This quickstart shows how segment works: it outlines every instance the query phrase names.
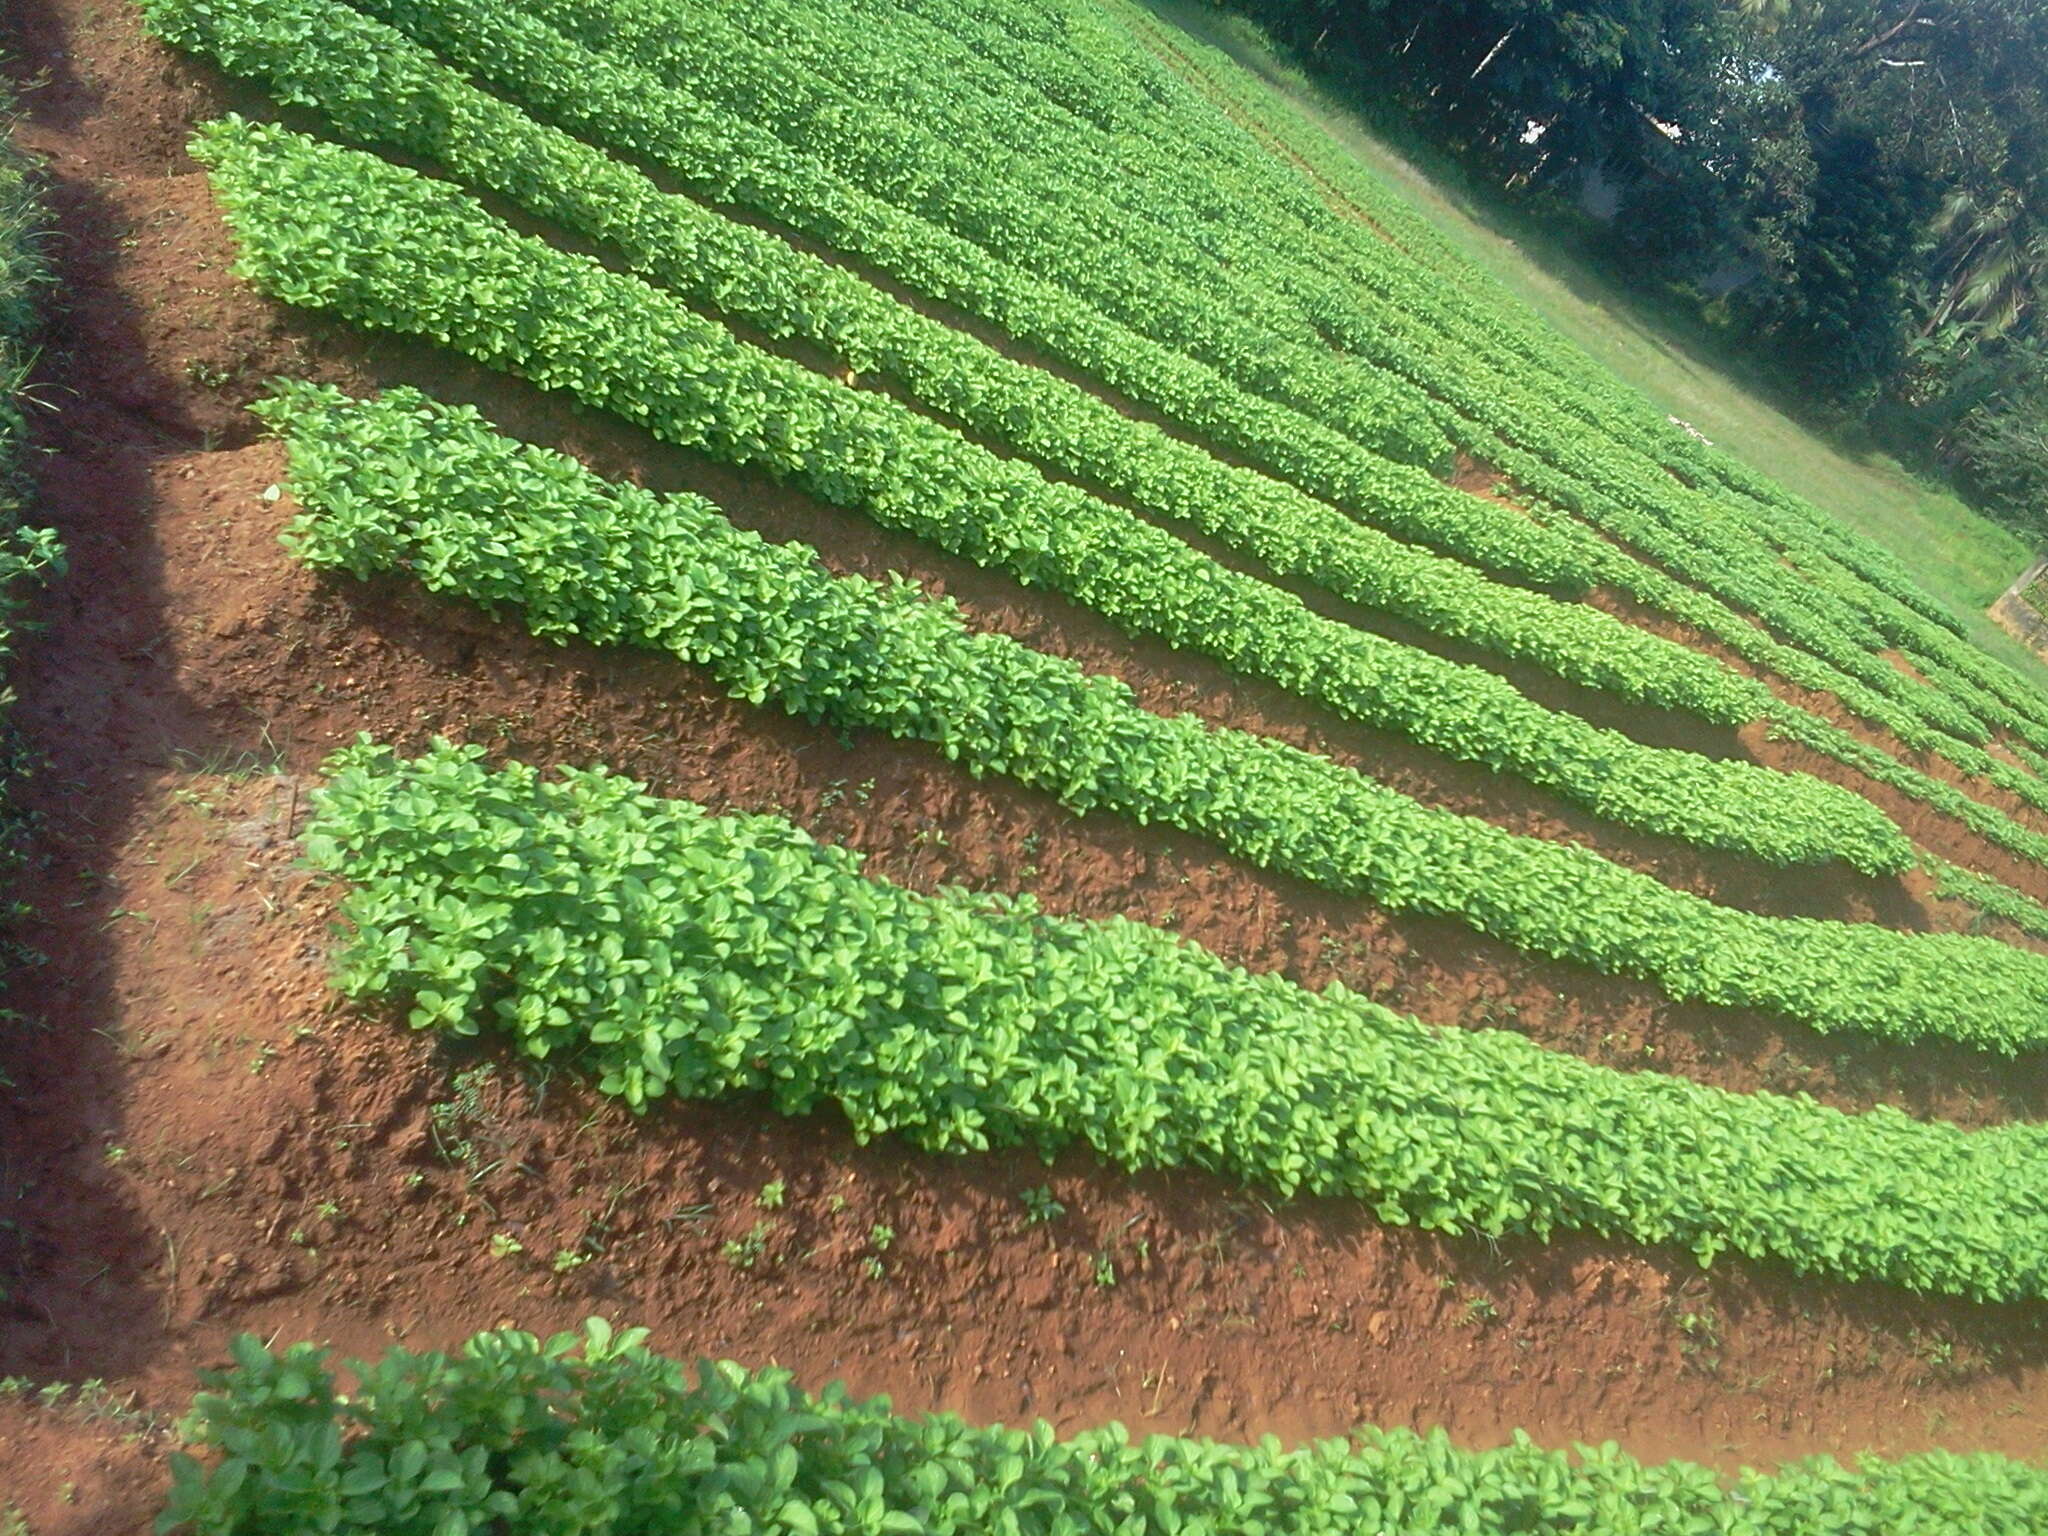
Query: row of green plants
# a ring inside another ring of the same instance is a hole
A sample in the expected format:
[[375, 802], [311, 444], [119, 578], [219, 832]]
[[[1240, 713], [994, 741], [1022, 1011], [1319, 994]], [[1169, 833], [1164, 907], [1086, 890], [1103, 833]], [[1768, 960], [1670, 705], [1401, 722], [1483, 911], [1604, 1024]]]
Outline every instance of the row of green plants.
[[[1587, 435], [1604, 432], [1596, 412], [1554, 422], [1550, 445], [1586, 461], [1561, 476], [1553, 452], [1549, 462], [1531, 456], [1530, 479], [1541, 479], [1584, 511], [1590, 506], [1602, 511], [1610, 524], [1628, 523], [1639, 541], [1655, 542], [1660, 560], [1683, 565], [1689, 577], [1726, 592], [1737, 583], [1746, 606], [1775, 614], [1779, 623], [1834, 665], [1856, 674], [1865, 692], [1889, 698], [1890, 709], [1959, 737], [1983, 739], [1984, 727], [1967, 709], [1903, 676], [1870, 650], [1884, 642], [1855, 604], [1837, 600], [1825, 587], [1797, 581], [1782, 567], [1777, 550], [1791, 547], [1781, 538], [1774, 543], [1750, 528], [1727, 502], [1698, 497], [1660, 471], [1649, 475], [1628, 442], [1611, 442], [1605, 454], [1592, 454]], [[1437, 339], [1383, 345], [1409, 348], [1404, 365], [1412, 378], [1436, 388], [1448, 376], [1472, 375], [1458, 389], [1459, 398], [1511, 437], [1515, 429], [1501, 417], [1503, 392], [1515, 401], [1516, 421], [1529, 420], [1511, 380], [1473, 371], [1472, 352], [1485, 341], [1467, 327], [1460, 344], [1447, 348]], [[1416, 283], [1410, 280], [1378, 295], [1384, 302], [1362, 306], [1340, 294], [1325, 294], [1322, 301], [1340, 327], [1415, 328], [1435, 302], [1442, 283]], [[1239, 218], [1223, 219], [1214, 207], [1170, 203], [1150, 210], [1157, 239], [1184, 248], [1186, 230], [1233, 232], [1273, 198], [1254, 194], [1238, 198]], [[1112, 181], [1128, 195], [1134, 178], [1109, 178], [1106, 165], [1084, 161], [1086, 132], [1053, 138], [1041, 131], [1033, 135], [1060, 173], [1087, 187]], [[865, 43], [870, 53], [931, 52], [922, 36], [913, 48], [893, 24], [886, 37], [845, 27], [832, 35], [839, 47], [813, 50], [813, 64], [834, 64], [843, 78], [847, 56]], [[1194, 183], [1212, 198], [1222, 195], [1214, 164], [1206, 157], [1167, 152], [1146, 167], [1148, 176], [1200, 162], [1201, 173]], [[1173, 132], [1153, 132], [1144, 142], [1180, 146], [1189, 140], [1196, 121], [1176, 120]], [[670, 4], [671, 17], [690, 17], [690, 35], [701, 49], [714, 46], [691, 6]], [[916, 99], [940, 108], [961, 98], [954, 72], [948, 74], [944, 88]], [[1228, 271], [1256, 270], [1257, 254], [1240, 248], [1221, 252]], [[777, 7], [756, 7], [729, 23], [760, 29]], [[1304, 242], [1273, 235], [1260, 248], [1300, 251]], [[1632, 492], [1631, 506], [1614, 507], [1601, 488]], [[1129, 158], [1136, 135], [1114, 143], [1112, 152]], [[1013, 167], [990, 173], [1006, 187], [1018, 178]], [[1326, 282], [1322, 262], [1310, 262], [1314, 282]], [[1119, 241], [1135, 238], [1128, 220], [1117, 228]], [[1701, 539], [1701, 530], [1721, 523], [1721, 537]], [[1384, 242], [1371, 241], [1376, 261], [1385, 265]], [[1633, 502], [1659, 512], [1646, 519]], [[786, 76], [792, 61], [777, 56]], [[1064, 209], [1072, 199], [1047, 200]], [[962, 9], [941, 6], [936, 14]], [[952, 134], [933, 133], [942, 143]]]
[[1768, 715], [1773, 735], [1796, 743], [1854, 769], [1869, 779], [1938, 809], [1987, 841], [2039, 864], [2048, 854], [2048, 839], [2019, 824], [2014, 818], [1974, 798], [1799, 706], [1783, 702], [1774, 704]]
[[[282, 100], [316, 106], [351, 138], [430, 158], [562, 226], [611, 244], [634, 270], [767, 332], [824, 342], [858, 371], [881, 370], [972, 427], [1123, 494], [1141, 510], [1184, 521], [1279, 570], [1519, 658], [1545, 657], [1552, 670], [1629, 697], [1735, 724], [1765, 713], [1770, 693], [1709, 660], [1586, 608], [1483, 582], [1467, 568], [1376, 535], [1290, 487], [1223, 464], [1046, 373], [1011, 362], [976, 340], [917, 313], [857, 277], [655, 188], [646, 178], [476, 88], [404, 37], [334, 0], [251, 0], [244, 5], [158, 0], [151, 15], [161, 33], [261, 82]], [[1807, 776], [1789, 777], [1657, 750], [1528, 703], [1488, 673], [1430, 660], [1390, 642], [1364, 641], [1378, 656], [1400, 658], [1386, 689], [1402, 701], [1398, 714], [1380, 708], [1371, 720], [1458, 755], [1526, 776], [1628, 824], [1786, 862], [1842, 858], [1866, 870], [1905, 868], [1911, 844], [1862, 798]], [[576, 86], [605, 101], [602, 63], [576, 76]], [[646, 109], [643, 98], [614, 89], [613, 119]], [[1452, 734], [1416, 714], [1463, 717]], [[1471, 722], [1493, 716], [1482, 735]]]
[[[978, 249], [925, 225], [895, 239], [902, 219], [841, 179], [819, 173], [772, 138], [708, 107], [679, 80], [666, 81], [607, 62], [517, 18], [443, 0], [379, 1], [380, 12], [528, 103], [575, 127], [594, 122], [574, 85], [594, 69], [617, 71], [624, 100], [653, 106], [623, 141], [719, 201], [736, 201], [869, 259], [932, 296], [959, 303], [1164, 409], [1283, 477], [1357, 512], [1363, 507], [1397, 534], [1441, 547], [1512, 576], [1491, 525], [1480, 545], [1454, 543], [1445, 532], [1496, 520], [1500, 509], [1464, 496], [1468, 516], [1416, 521], [1404, 513], [1389, 519], [1382, 475], [1363, 483], [1357, 471], [1371, 459], [1282, 411], [1257, 412], [1259, 432], [1246, 436], [1239, 416], [1210, 409], [1214, 396], [1156, 390], [1159, 374], [1133, 378], [1125, 362], [1151, 362], [1155, 352], [1101, 346], [1082, 313], [1028, 278], [1004, 272]], [[1719, 603], [1616, 551], [1579, 542], [1573, 561], [1584, 581], [1603, 572], [1633, 595], [1733, 645], [1743, 656], [1813, 689], [1835, 692], [1857, 712], [1892, 730], [1917, 750], [1945, 750], [1966, 771], [1990, 776], [2009, 790], [2042, 798], [2042, 787], [1975, 746], [1933, 732], [1888, 700], [1806, 653], [1782, 644]], [[1996, 811], [1984, 808], [1968, 814], [1973, 829], [2028, 857], [2040, 857], [2039, 840]], [[1902, 764], [1884, 769], [1885, 782], [1947, 810], [1959, 797], [1936, 779]], [[1800, 721], [1801, 741], [1821, 747], [1849, 738]], [[695, 129], [708, 110], [719, 131], [709, 139]], [[1022, 290], [1031, 293], [1026, 305], [992, 297]], [[1507, 513], [1524, 530], [1533, 525]]]
[[1125, 1169], [1197, 1168], [1277, 1192], [1358, 1199], [1383, 1221], [1456, 1235], [1579, 1232], [1690, 1249], [1704, 1265], [1725, 1250], [1823, 1276], [1994, 1300], [2048, 1297], [2048, 1197], [2038, 1185], [2048, 1128], [2022, 1124], [1968, 1132], [1884, 1108], [1853, 1115], [1778, 1094], [1734, 1094], [1663, 1074], [1618, 1071], [1540, 1047], [1514, 1031], [1430, 1027], [1377, 1006], [1334, 981], [1321, 993], [1231, 966], [1173, 934], [1126, 920], [1080, 921], [1046, 917], [1029, 901], [952, 890], [929, 896], [862, 876], [860, 858], [773, 816], [716, 816], [599, 769], [486, 768], [481, 747], [440, 744], [410, 760], [366, 739], [330, 759], [304, 842], [310, 862], [348, 882], [336, 981], [351, 998], [404, 1001], [415, 1028], [507, 1036], [523, 1054], [582, 1070], [638, 1111], [656, 1100], [762, 1094], [785, 1116], [837, 1110], [860, 1142], [891, 1134], [935, 1153], [1030, 1148], [1048, 1158], [1078, 1142]]
[[1117, 1423], [1062, 1439], [1043, 1421], [1028, 1429], [972, 1426], [951, 1415], [900, 1416], [887, 1398], [856, 1399], [837, 1382], [812, 1395], [784, 1371], [702, 1360], [693, 1369], [647, 1348], [648, 1332], [595, 1319], [548, 1339], [506, 1328], [475, 1334], [452, 1354], [393, 1347], [380, 1359], [336, 1365], [329, 1351], [307, 1343], [274, 1350], [250, 1335], [235, 1339], [228, 1368], [206, 1372], [187, 1429], [208, 1460], [177, 1456], [163, 1529], [186, 1536], [266, 1536], [287, 1531], [352, 1536], [672, 1536], [681, 1531], [786, 1533], [790, 1536], [1198, 1536], [1280, 1531], [1292, 1536], [1413, 1536], [1450, 1531], [1548, 1536], [1913, 1536], [1928, 1533], [2022, 1536], [2048, 1522], [2048, 1475], [2002, 1457], [1937, 1453], [1843, 1466], [1823, 1457], [1723, 1480], [1696, 1464], [1638, 1462], [1611, 1444], [1550, 1452], [1518, 1432], [1509, 1444], [1477, 1452], [1456, 1448], [1441, 1431], [1370, 1430], [1293, 1449], [1129, 1433]]
[[[1674, 997], [1771, 1008], [1822, 1029], [1856, 1029], [1899, 1038], [1942, 1035], [1998, 1051], [2020, 1051], [2048, 1036], [2048, 959], [1979, 937], [1898, 933], [1868, 925], [1764, 917], [1713, 905], [1569, 845], [1511, 835], [1485, 822], [1425, 808], [1357, 772], [1267, 738], [1141, 709], [1126, 686], [993, 633], [970, 634], [956, 609], [907, 583], [832, 577], [803, 546], [774, 546], [736, 529], [699, 497], [662, 497], [601, 479], [566, 457], [496, 435], [477, 415], [403, 390], [366, 402], [298, 385], [261, 407], [290, 448], [293, 493], [307, 512], [290, 537], [311, 564], [360, 576], [407, 570], [431, 589], [512, 611], [537, 635], [654, 649], [708, 668], [727, 691], [846, 731], [868, 729], [930, 743], [974, 774], [1002, 773], [1051, 793], [1068, 806], [1178, 827], [1254, 864], [1401, 910], [1450, 916], [1528, 951], [1653, 980]], [[346, 217], [373, 242], [394, 226], [432, 231], [431, 206], [379, 204], [370, 184], [356, 183]], [[229, 196], [279, 197], [315, 208], [303, 185], [241, 185]]]
[[[1903, 736], [1925, 739], [1975, 773], [1988, 761], [1979, 750], [1992, 731], [1951, 694], [1905, 676], [1878, 653], [1887, 643], [1871, 625], [1860, 635], [1841, 620], [1849, 605], [1828, 605], [1826, 587], [1787, 568], [1777, 555], [1730, 531], [1708, 498], [1685, 491], [1659, 472], [1663, 485], [1638, 484], [1616, 493], [1587, 483], [1579, 471], [1557, 467], [1561, 451], [1555, 444], [1527, 450], [1488, 428], [1470, 431], [1469, 446], [1498, 464], [1545, 503], [1538, 515], [1557, 518], [1561, 509], [1620, 541], [1716, 605], [1711, 634], [1729, 644], [1743, 644], [1744, 613], [1756, 615], [1782, 644], [1820, 663], [1792, 662], [1802, 673], [1827, 678], [1845, 702]], [[1614, 585], [1644, 596], [1645, 564], [1616, 550], [1604, 562]], [[1475, 386], [1473, 398], [1488, 398], [1491, 389]], [[1843, 690], [1842, 682], [1854, 682], [1855, 694]]]
[[1988, 880], [1939, 857], [1922, 854], [1922, 869], [1934, 878], [1936, 894], [1941, 898], [1964, 903], [1986, 916], [2001, 920], [2034, 937], [2048, 939], [2048, 907], [1998, 882]]

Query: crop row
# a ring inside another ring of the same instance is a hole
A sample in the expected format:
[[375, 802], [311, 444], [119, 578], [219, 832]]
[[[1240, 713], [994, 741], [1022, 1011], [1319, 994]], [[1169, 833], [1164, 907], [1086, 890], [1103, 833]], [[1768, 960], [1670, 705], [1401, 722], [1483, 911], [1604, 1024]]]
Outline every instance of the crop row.
[[[1070, 805], [1178, 827], [1251, 863], [1386, 906], [1452, 917], [1528, 951], [1653, 980], [1675, 997], [1770, 1008], [1824, 1029], [1856, 1029], [1898, 1038], [1940, 1034], [1998, 1051], [2023, 1049], [2048, 1035], [2048, 959], [1986, 939], [1754, 914], [1716, 906], [1567, 845], [1512, 835], [1483, 821], [1425, 808], [1355, 771], [1264, 737], [1141, 709], [1126, 686], [996, 634], [969, 634], [956, 609], [911, 585], [832, 577], [800, 546], [772, 546], [735, 529], [707, 503], [606, 482], [563, 456], [496, 436], [472, 411], [444, 409], [409, 391], [367, 403], [301, 386], [262, 407], [291, 447], [293, 492], [309, 514], [292, 532], [303, 559], [359, 574], [410, 569], [431, 589], [517, 610], [537, 635], [652, 648], [704, 666], [733, 694], [830, 724], [930, 742], [974, 774], [1005, 773]], [[432, 204], [381, 202], [373, 182], [359, 182], [349, 210], [356, 227], [375, 232], [398, 209], [411, 228], [433, 228]], [[605, 314], [598, 297], [516, 287], [502, 268], [487, 278], [541, 315], [557, 300], [582, 313]], [[238, 172], [226, 182], [230, 203], [262, 196], [316, 207], [301, 183], [244, 181]]]
[[[1710, 704], [1714, 716], [1733, 721], [1764, 712], [1770, 695], [1703, 658], [1588, 610], [1508, 587], [1488, 589], [1468, 569], [1383, 539], [1289, 487], [1223, 465], [1042, 372], [1022, 366], [890, 299], [860, 279], [655, 188], [646, 178], [473, 87], [403, 37], [331, 0], [261, 0], [243, 7], [158, 4], [157, 25], [169, 35], [263, 81], [284, 99], [316, 105], [352, 135], [434, 158], [576, 231], [610, 242], [637, 269], [754, 325], [827, 343], [859, 369], [881, 368], [931, 403], [1126, 493], [1141, 509], [1179, 518], [1286, 573], [1308, 575], [1339, 594], [1490, 640], [1507, 655], [1550, 657], [1555, 669], [1651, 703]], [[1386, 677], [1370, 720], [1457, 755], [1520, 774], [1629, 824], [1786, 863], [1843, 858], [1868, 870], [1906, 867], [1910, 843], [1863, 799], [1824, 783], [1653, 748], [1530, 703], [1492, 675], [1347, 630], [1345, 644]], [[1154, 537], [1139, 549], [1138, 584], [1161, 578], [1197, 592], [1214, 564]], [[1138, 527], [1123, 513], [1069, 496], [1063, 519]], [[787, 385], [798, 371], [785, 367], [759, 387], [776, 409], [806, 410]], [[824, 472], [790, 456], [770, 467], [817, 484]], [[1297, 642], [1342, 666], [1296, 624]], [[1362, 719], [1361, 691], [1337, 704]], [[1181, 630], [1175, 644], [1214, 646]], [[1129, 599], [1112, 609], [1128, 625]]]
[[1172, 934], [1131, 922], [1054, 920], [1024, 902], [954, 891], [930, 897], [861, 876], [859, 859], [773, 817], [717, 817], [600, 770], [485, 769], [480, 748], [440, 746], [411, 761], [367, 740], [330, 760], [305, 841], [310, 860], [350, 884], [337, 980], [351, 996], [409, 1000], [413, 1025], [464, 1035], [504, 1032], [530, 1056], [580, 1066], [638, 1110], [657, 1098], [765, 1094], [790, 1117], [836, 1107], [862, 1142], [885, 1133], [948, 1154], [1027, 1146], [1047, 1157], [1078, 1141], [1127, 1169], [1196, 1167], [1279, 1192], [1362, 1200], [1384, 1221], [1452, 1234], [1577, 1231], [1693, 1249], [1703, 1264], [1725, 1249], [1824, 1276], [1996, 1299], [2048, 1296], [2048, 1198], [2034, 1176], [2048, 1150], [2048, 1128], [2016, 1124], [1971, 1133], [1882, 1108], [1857, 1116], [1776, 1094], [1733, 1094], [1676, 1078], [1597, 1066], [1507, 1031], [1429, 1028], [1332, 985], [1321, 993], [1232, 967]]
[[1960, 901], [2035, 937], [2048, 939], [2048, 907], [2000, 883], [1986, 879], [1932, 855], [1923, 855], [1922, 868], [1935, 878], [1937, 895], [1945, 899]]
[[1494, 1450], [1460, 1451], [1441, 1433], [1370, 1429], [1292, 1450], [1159, 1436], [1134, 1440], [1116, 1423], [1060, 1440], [1046, 1423], [1027, 1429], [970, 1426], [951, 1416], [900, 1417], [885, 1398], [857, 1400], [836, 1383], [814, 1397], [783, 1372], [701, 1360], [694, 1371], [646, 1348], [646, 1329], [616, 1330], [597, 1318], [549, 1340], [507, 1329], [474, 1335], [453, 1355], [392, 1347], [380, 1361], [349, 1361], [342, 1375], [324, 1351], [304, 1343], [275, 1352], [251, 1335], [233, 1341], [231, 1369], [207, 1373], [187, 1424], [212, 1466], [175, 1454], [173, 1491], [160, 1528], [193, 1536], [317, 1530], [337, 1536], [438, 1536], [487, 1530], [506, 1536], [669, 1536], [680, 1531], [896, 1536], [1202, 1536], [1262, 1532], [1333, 1536], [1515, 1531], [1526, 1536], [1669, 1536], [1682, 1531], [1737, 1536], [1863, 1536], [1924, 1530], [2022, 1536], [2048, 1523], [2048, 1475], [2003, 1457], [1938, 1453], [1843, 1467], [1824, 1457], [1723, 1482], [1702, 1466], [1640, 1463], [1610, 1444], [1568, 1454], [1541, 1449], [1521, 1433]]
[[2048, 838], [2024, 826], [2004, 813], [1973, 798], [1809, 712], [1790, 703], [1775, 704], [1769, 715], [1772, 734], [1813, 750], [1858, 771], [1872, 781], [1921, 801], [1949, 816], [1984, 839], [2036, 863], [2048, 862]]

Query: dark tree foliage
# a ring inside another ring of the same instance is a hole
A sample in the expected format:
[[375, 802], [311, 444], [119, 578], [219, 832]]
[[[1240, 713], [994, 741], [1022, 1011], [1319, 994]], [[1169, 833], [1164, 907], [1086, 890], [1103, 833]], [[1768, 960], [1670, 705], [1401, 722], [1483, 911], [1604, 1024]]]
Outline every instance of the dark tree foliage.
[[1782, 266], [1738, 294], [1730, 307], [1749, 336], [1770, 342], [1794, 383], [1843, 408], [1868, 409], [1884, 382], [1896, 375], [1905, 357], [1910, 274], [1923, 244], [1922, 230], [1930, 208], [1924, 180], [1895, 164], [1868, 129], [1842, 128], [1816, 145], [1806, 214]]
[[[2048, 291], [2048, 0], [1222, 0], [1260, 20], [1321, 73], [1401, 115], [1510, 195], [1581, 229], [1594, 249], [1633, 277], [1693, 297], [1703, 315], [1776, 370], [1798, 398], [1954, 472], [1994, 510], [2020, 510], [2048, 491], [2043, 415], [2048, 395], [2041, 308]], [[1591, 176], [1619, 203], [1610, 219], [1593, 218], [1579, 196]]]

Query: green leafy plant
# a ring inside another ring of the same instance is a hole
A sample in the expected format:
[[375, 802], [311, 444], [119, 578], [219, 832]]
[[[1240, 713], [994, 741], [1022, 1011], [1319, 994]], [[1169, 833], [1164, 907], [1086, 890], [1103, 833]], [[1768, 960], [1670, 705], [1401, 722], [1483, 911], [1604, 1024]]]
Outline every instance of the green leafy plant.
[[[862, 876], [859, 859], [772, 817], [717, 817], [599, 770], [485, 769], [478, 748], [439, 747], [411, 762], [364, 742], [335, 757], [305, 837], [310, 860], [351, 880], [337, 981], [355, 996], [434, 997], [411, 1015], [416, 1026], [461, 1034], [502, 1033], [533, 1057], [573, 1061], [636, 1108], [664, 1095], [762, 1094], [790, 1116], [835, 1104], [860, 1139], [891, 1133], [933, 1151], [1028, 1145], [1049, 1156], [1078, 1140], [1125, 1167], [1199, 1167], [1279, 1191], [1355, 1197], [1384, 1220], [1453, 1233], [1578, 1229], [1691, 1248], [1704, 1262], [1729, 1249], [1815, 1273], [1991, 1299], [2048, 1296], [2048, 1246], [2031, 1172], [2048, 1153], [2048, 1129], [2021, 1123], [1972, 1132], [1883, 1109], [1850, 1116], [1797, 1097], [1720, 1092], [1683, 1079], [1603, 1068], [1503, 1030], [1429, 1028], [1331, 985], [1319, 992], [1235, 969], [1169, 933], [1126, 921], [1080, 922], [1043, 916], [1031, 901], [955, 891], [925, 896]], [[762, 1222], [727, 1257], [759, 1259], [768, 1229]], [[877, 1223], [869, 1235], [879, 1253], [894, 1233]]]
[[1054, 1198], [1050, 1186], [1039, 1186], [1022, 1191], [1020, 1197], [1026, 1208], [1028, 1224], [1051, 1223], [1065, 1214], [1066, 1207]]
[[645, 1349], [645, 1332], [590, 1320], [580, 1334], [479, 1333], [453, 1355], [392, 1349], [381, 1360], [350, 1362], [346, 1394], [325, 1352], [303, 1343], [274, 1354], [249, 1335], [234, 1340], [230, 1368], [207, 1373], [187, 1425], [208, 1461], [176, 1453], [162, 1529], [178, 1536], [317, 1530], [340, 1536], [439, 1536], [483, 1529], [518, 1536], [601, 1530], [609, 1536], [669, 1536], [681, 1508], [703, 1529], [981, 1536], [1005, 1528], [1082, 1536], [1169, 1530], [1423, 1533], [1518, 1530], [1541, 1536], [1628, 1536], [1650, 1530], [1746, 1531], [1765, 1536], [1813, 1536], [1817, 1531], [2030, 1530], [2048, 1507], [2048, 1476], [2018, 1461], [1937, 1452], [1890, 1462], [1867, 1456], [1848, 1468], [1823, 1457], [1726, 1479], [1689, 1463], [1642, 1464], [1609, 1445], [1568, 1454], [1542, 1449], [1521, 1433], [1497, 1449], [1463, 1451], [1438, 1431], [1373, 1430], [1295, 1450], [1153, 1436], [1135, 1440], [1118, 1424], [1061, 1439], [1050, 1429], [975, 1428], [951, 1416], [898, 1417], [885, 1399], [857, 1400], [836, 1384], [813, 1397], [782, 1372], [701, 1361], [693, 1372]]
[[770, 1226], [764, 1221], [756, 1222], [744, 1236], [729, 1240], [721, 1246], [721, 1254], [730, 1265], [742, 1271], [750, 1271], [756, 1268], [766, 1255]]

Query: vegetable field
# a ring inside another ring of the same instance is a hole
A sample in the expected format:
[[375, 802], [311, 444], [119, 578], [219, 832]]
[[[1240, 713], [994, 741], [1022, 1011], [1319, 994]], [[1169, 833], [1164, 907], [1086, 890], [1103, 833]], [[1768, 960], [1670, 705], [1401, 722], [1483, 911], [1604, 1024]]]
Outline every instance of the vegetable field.
[[485, 1532], [2034, 1531], [2048, 1527], [2048, 707], [1887, 549], [1664, 417], [1513, 299], [1281, 95], [1137, 0], [39, 0], [13, 26], [60, 296], [21, 399], [39, 564], [66, 550], [63, 578], [27, 604], [14, 659], [28, 839], [0, 1076], [0, 1532]]

